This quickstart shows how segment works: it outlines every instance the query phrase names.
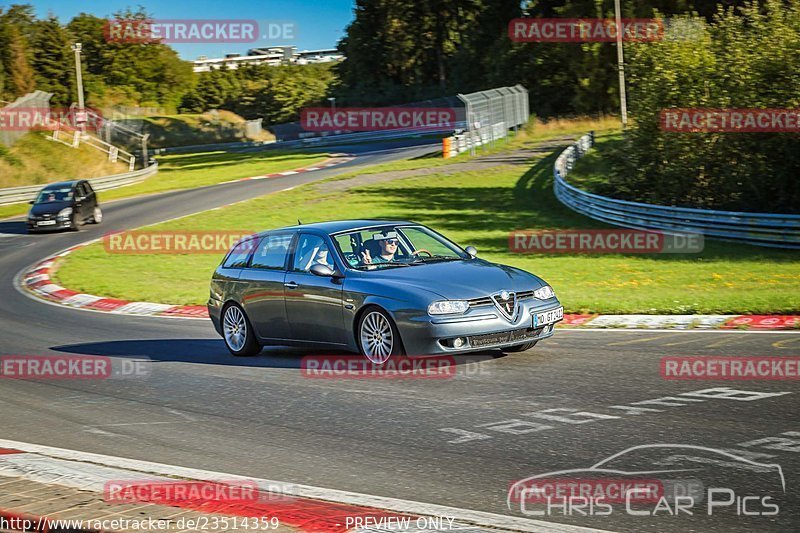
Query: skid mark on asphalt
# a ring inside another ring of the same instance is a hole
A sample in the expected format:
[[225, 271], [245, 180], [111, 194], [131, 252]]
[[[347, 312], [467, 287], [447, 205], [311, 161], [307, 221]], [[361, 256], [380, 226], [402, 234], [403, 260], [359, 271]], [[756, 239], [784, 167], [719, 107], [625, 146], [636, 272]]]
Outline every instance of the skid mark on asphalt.
[[718, 341], [706, 346], [706, 348], [717, 348], [726, 345], [735, 343], [741, 340], [739, 336], [735, 336], [725, 337]]
[[618, 346], [636, 344], [650, 342], [660, 339], [667, 338], [675, 337], [681, 335], [678, 333], [671, 333], [667, 334], [654, 336], [647, 336], [647, 337], [630, 340], [616, 342], [607, 344], [609, 346]]
[[689, 344], [694, 343], [699, 341], [702, 342], [708, 340], [698, 336], [685, 340], [676, 342], [672, 342], [663, 344], [663, 346], [675, 346]]
[[789, 346], [787, 345], [796, 343], [800, 340], [800, 336], [792, 338], [782, 340], [772, 343], [772, 346], [779, 349], [800, 349], [800, 346], [794, 345], [796, 346]]

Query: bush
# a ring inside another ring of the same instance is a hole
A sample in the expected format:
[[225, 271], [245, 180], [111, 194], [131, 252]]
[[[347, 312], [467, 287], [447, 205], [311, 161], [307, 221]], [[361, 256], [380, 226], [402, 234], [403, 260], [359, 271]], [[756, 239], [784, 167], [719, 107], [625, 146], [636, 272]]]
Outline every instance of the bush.
[[661, 131], [659, 123], [660, 110], [667, 108], [800, 108], [800, 9], [797, 4], [768, 0], [760, 7], [755, 2], [738, 11], [720, 9], [711, 25], [696, 16], [683, 19], [699, 30], [689, 38], [664, 40], [656, 43], [636, 44], [627, 48], [630, 65], [630, 111], [635, 120], [614, 160], [614, 170], [610, 185], [617, 197], [660, 204], [748, 211], [800, 212], [800, 194], [796, 174], [800, 164], [800, 137], [794, 133], [679, 133]]

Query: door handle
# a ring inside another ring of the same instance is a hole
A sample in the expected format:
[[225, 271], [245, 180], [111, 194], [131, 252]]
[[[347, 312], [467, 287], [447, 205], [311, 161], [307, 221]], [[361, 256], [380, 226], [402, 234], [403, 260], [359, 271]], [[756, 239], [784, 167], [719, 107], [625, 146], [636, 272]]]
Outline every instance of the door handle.
[[289, 282], [285, 282], [284, 285], [285, 287], [290, 289], [294, 289], [298, 287], [298, 285], [295, 281], [291, 281]]

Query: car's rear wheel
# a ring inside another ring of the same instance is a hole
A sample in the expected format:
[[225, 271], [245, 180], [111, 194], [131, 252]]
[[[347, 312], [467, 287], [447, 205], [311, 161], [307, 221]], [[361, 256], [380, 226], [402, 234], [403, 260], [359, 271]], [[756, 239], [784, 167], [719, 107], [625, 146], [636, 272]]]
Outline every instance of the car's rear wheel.
[[227, 348], [234, 356], [251, 356], [256, 355], [260, 352], [262, 348], [255, 337], [253, 330], [242, 308], [236, 304], [230, 304], [223, 309], [222, 322], [223, 337]]
[[514, 346], [503, 348], [502, 351], [509, 353], [523, 352], [528, 350], [532, 348], [537, 344], [538, 340], [534, 340], [526, 343]]
[[95, 224], [99, 224], [101, 223], [103, 218], [103, 214], [101, 209], [98, 205], [94, 208], [93, 215], [91, 221], [91, 223]]
[[358, 325], [358, 342], [361, 353], [371, 362], [379, 365], [383, 364], [392, 356], [400, 355], [404, 353], [399, 333], [394, 323], [387, 313], [378, 307], [370, 307], [361, 315]]

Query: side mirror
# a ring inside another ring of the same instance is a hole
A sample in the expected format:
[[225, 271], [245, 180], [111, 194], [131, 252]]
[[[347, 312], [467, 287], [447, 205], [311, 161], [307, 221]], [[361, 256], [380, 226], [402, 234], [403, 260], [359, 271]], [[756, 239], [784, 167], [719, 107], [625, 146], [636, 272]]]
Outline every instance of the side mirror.
[[34, 204], [34, 200], [29, 201], [28, 203], [32, 205]]
[[313, 274], [322, 277], [338, 277], [337, 272], [326, 265], [322, 264], [315, 264], [311, 266], [310, 271]]
[[478, 253], [477, 249], [473, 246], [466, 246], [465, 250], [472, 258], [476, 257]]

